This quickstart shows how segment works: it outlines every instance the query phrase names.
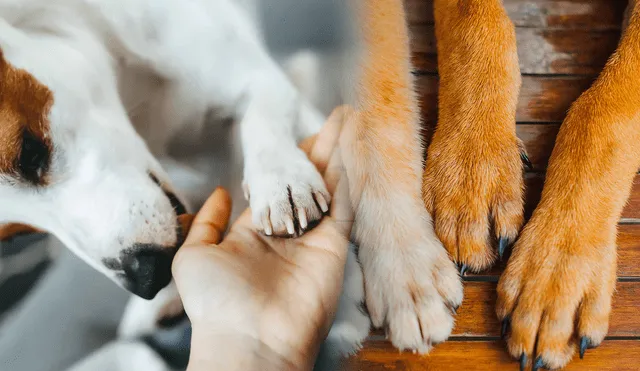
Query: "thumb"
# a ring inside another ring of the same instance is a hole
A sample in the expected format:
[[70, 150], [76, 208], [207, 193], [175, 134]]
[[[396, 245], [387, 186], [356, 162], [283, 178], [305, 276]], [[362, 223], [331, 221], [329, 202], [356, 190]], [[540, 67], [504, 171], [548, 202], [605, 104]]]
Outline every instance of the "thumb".
[[205, 203], [193, 221], [189, 232], [183, 245], [188, 245], [203, 244], [207, 245], [218, 244], [227, 228], [230, 218], [232, 201], [228, 192], [222, 188], [217, 188]]

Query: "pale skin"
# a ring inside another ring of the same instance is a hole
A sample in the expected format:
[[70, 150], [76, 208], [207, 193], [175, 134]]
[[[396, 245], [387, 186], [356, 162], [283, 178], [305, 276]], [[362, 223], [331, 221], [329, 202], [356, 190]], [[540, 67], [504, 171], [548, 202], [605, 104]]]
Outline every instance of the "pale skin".
[[[322, 175], [329, 191], [333, 196], [329, 212], [317, 226], [298, 238], [280, 238], [268, 237], [257, 231], [252, 221], [250, 209], [246, 210], [225, 235], [231, 211], [231, 199], [225, 190], [217, 189], [205, 204], [193, 221], [189, 235], [173, 261], [173, 274], [186, 311], [192, 323], [193, 329], [191, 355], [188, 371], [219, 369], [230, 370], [307, 370], [312, 368], [320, 346], [328, 332], [336, 311], [342, 284], [353, 217], [349, 200], [348, 184], [337, 144], [343, 127], [343, 110], [337, 109], [318, 135], [305, 141], [301, 146]], [[349, 145], [343, 138], [340, 145]]]

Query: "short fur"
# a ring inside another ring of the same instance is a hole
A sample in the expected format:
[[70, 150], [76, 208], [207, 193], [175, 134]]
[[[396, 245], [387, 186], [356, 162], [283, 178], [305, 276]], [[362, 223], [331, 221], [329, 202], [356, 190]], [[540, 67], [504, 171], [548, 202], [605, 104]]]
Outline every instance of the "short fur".
[[617, 223], [630, 192], [633, 180], [640, 164], [640, 75], [637, 70], [640, 63], [640, 6], [632, 0], [629, 5], [627, 27], [616, 50], [593, 85], [574, 103], [560, 129], [549, 164], [545, 185], [540, 203], [515, 246], [509, 264], [499, 283], [497, 312], [500, 319], [510, 317], [512, 330], [508, 342], [509, 352], [516, 358], [526, 353], [529, 360], [539, 357], [547, 368], [557, 368], [565, 366], [575, 354], [576, 344], [574, 333], [590, 347], [598, 346], [607, 334], [612, 295], [616, 281], [616, 239]]
[[[513, 248], [513, 253], [498, 286], [497, 315], [510, 326], [507, 342], [510, 355], [531, 362], [538, 359], [546, 369], [564, 367], [574, 355], [576, 346], [574, 331], [590, 347], [599, 345], [606, 336], [616, 273], [616, 226], [640, 162], [640, 85], [638, 67], [640, 60], [640, 7], [631, 0], [625, 30], [617, 51], [613, 54], [596, 82], [572, 106], [561, 128], [550, 160], [541, 201]], [[434, 216], [436, 232], [455, 261], [477, 271], [489, 267], [496, 259], [496, 241], [501, 237], [514, 242], [522, 223], [523, 190], [520, 158], [520, 144], [515, 135], [515, 105], [520, 84], [514, 28], [499, 0], [435, 0], [436, 35], [438, 43], [440, 86], [438, 126], [429, 149], [423, 187], [425, 203]]]
[[460, 279], [455, 268], [434, 232], [431, 219], [424, 206], [420, 193], [423, 151], [419, 137], [420, 120], [410, 60], [408, 31], [402, 0], [366, 0], [357, 3], [361, 39], [365, 44], [358, 63], [358, 78], [354, 95], [356, 109], [351, 118], [356, 121], [354, 136], [356, 145], [352, 153], [344, 157], [346, 161], [352, 161], [350, 168], [356, 170], [349, 176], [352, 198], [356, 212], [354, 236], [360, 247], [359, 257], [363, 267], [365, 278], [366, 304], [375, 327], [386, 327], [390, 339], [396, 347], [427, 353], [433, 345], [446, 340], [452, 329], [455, 310], [461, 303], [463, 294]]

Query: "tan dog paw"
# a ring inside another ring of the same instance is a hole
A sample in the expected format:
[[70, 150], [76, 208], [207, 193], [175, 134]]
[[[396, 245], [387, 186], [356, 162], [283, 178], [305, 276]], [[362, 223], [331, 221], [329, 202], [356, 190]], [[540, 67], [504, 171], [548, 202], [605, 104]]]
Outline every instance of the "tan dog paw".
[[373, 254], [368, 250], [362, 250], [360, 256], [365, 276], [366, 302], [374, 327], [386, 327], [388, 337], [394, 346], [401, 350], [410, 350], [421, 353], [428, 353], [434, 345], [446, 340], [452, 331], [456, 311], [462, 302], [463, 292], [460, 278], [455, 266], [451, 261], [435, 236], [429, 237], [425, 236], [413, 245], [378, 250]]
[[[510, 332], [507, 341], [509, 353], [521, 361], [521, 370], [531, 361], [534, 369], [554, 369], [563, 367], [573, 358], [577, 344], [582, 358], [587, 348], [598, 346], [607, 334], [612, 295], [616, 280], [615, 227], [605, 228], [589, 225], [567, 226], [568, 218], [564, 218], [565, 225], [559, 220], [541, 217], [533, 219], [525, 228], [520, 238], [514, 247], [512, 256], [498, 286], [497, 315], [503, 322], [503, 332]], [[579, 338], [573, 338], [574, 332]]]
[[515, 117], [518, 95], [521, 82], [516, 44], [515, 29], [500, 1], [467, 2], [436, 0], [434, 4], [439, 73], [438, 124], [428, 150], [426, 167], [423, 178], [423, 199], [434, 220], [436, 232], [453, 259], [462, 266], [461, 273], [465, 270], [479, 271], [489, 267], [511, 242], [515, 241], [523, 221], [523, 199], [522, 158], [521, 144], [516, 136]]
[[428, 210], [434, 218], [435, 231], [454, 261], [473, 271], [480, 271], [491, 266], [499, 255], [501, 258], [505, 250], [516, 238], [523, 222], [523, 203], [524, 183], [522, 174], [523, 168], [523, 158], [528, 160], [515, 133], [505, 133], [486, 140], [457, 134], [435, 135], [429, 149], [423, 183], [423, 197]]

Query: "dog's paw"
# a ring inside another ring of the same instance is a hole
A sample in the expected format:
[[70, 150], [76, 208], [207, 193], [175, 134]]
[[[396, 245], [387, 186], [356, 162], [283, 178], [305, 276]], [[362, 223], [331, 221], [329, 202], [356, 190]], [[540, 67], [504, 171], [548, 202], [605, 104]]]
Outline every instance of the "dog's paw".
[[515, 245], [510, 260], [498, 286], [497, 316], [503, 323], [503, 332], [509, 332], [507, 341], [509, 353], [520, 361], [523, 369], [530, 361], [538, 369], [556, 369], [564, 366], [572, 359], [577, 344], [582, 358], [586, 349], [597, 346], [602, 342], [607, 332], [612, 296], [616, 280], [615, 226], [608, 230], [601, 227], [568, 225], [571, 220], [543, 220], [534, 216]]
[[366, 303], [374, 327], [386, 327], [388, 337], [394, 346], [401, 350], [410, 350], [421, 353], [428, 353], [433, 345], [445, 341], [449, 336], [453, 328], [455, 312], [462, 302], [463, 294], [461, 281], [455, 266], [433, 233], [416, 240], [413, 245], [361, 250], [360, 256], [365, 274]]
[[433, 217], [436, 233], [456, 263], [473, 271], [480, 271], [491, 266], [498, 256], [501, 258], [507, 246], [515, 240], [523, 222], [524, 199], [523, 162], [528, 163], [528, 159], [515, 133], [496, 136], [490, 139], [471, 139], [456, 135], [440, 135], [436, 133], [430, 146], [423, 181], [423, 197], [427, 208]]
[[267, 235], [286, 236], [293, 236], [301, 234], [320, 220], [329, 209], [331, 197], [319, 172], [302, 151], [296, 148], [295, 150], [281, 152], [263, 156], [246, 167], [244, 185], [245, 195], [250, 203], [253, 221], [257, 228]]

